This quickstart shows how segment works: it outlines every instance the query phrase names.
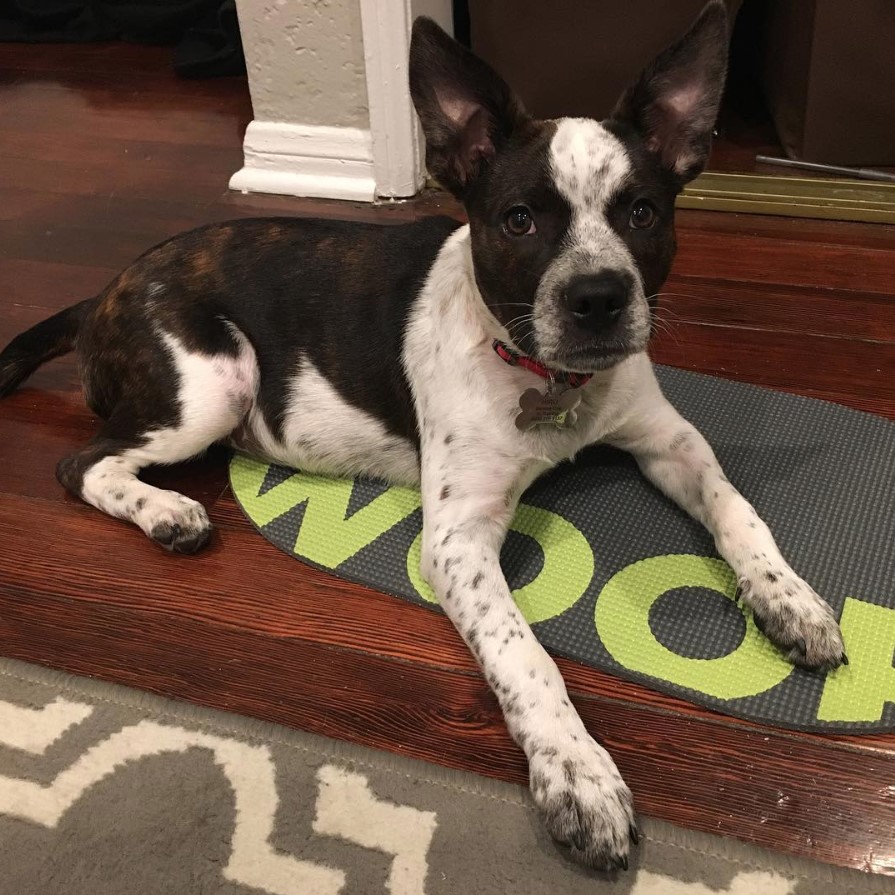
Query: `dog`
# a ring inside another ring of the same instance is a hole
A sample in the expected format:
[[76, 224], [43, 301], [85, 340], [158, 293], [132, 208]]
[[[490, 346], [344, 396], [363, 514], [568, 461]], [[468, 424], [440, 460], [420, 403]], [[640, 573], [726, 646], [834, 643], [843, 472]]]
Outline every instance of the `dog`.
[[49, 358], [77, 349], [87, 403], [103, 421], [95, 439], [57, 465], [62, 486], [107, 514], [129, 521], [170, 552], [193, 553], [208, 542], [212, 527], [200, 503], [140, 481], [143, 467], [188, 460], [221, 440], [284, 465], [337, 476], [363, 474], [421, 488], [424, 520], [422, 573], [480, 665], [502, 708], [510, 733], [528, 757], [532, 796], [551, 834], [591, 868], [626, 868], [630, 845], [638, 839], [632, 796], [610, 756], [589, 734], [572, 705], [557, 667], [526, 625], [500, 569], [500, 550], [521, 493], [544, 471], [598, 441], [629, 451], [649, 480], [707, 528], [738, 578], [740, 594], [766, 636], [800, 666], [827, 670], [847, 662], [838, 623], [828, 605], [790, 568], [758, 514], [724, 475], [707, 441], [663, 398], [647, 354], [655, 304], [675, 253], [674, 197], [705, 166], [726, 72], [727, 18], [722, 0], [711, 0], [686, 35], [659, 56], [622, 96], [609, 119], [534, 120], [498, 74], [425, 17], [414, 22], [410, 54], [410, 89], [426, 138], [428, 171], [465, 204], [469, 224], [438, 217], [393, 227], [295, 219], [257, 219], [205, 226], [150, 249], [97, 296], [59, 313], [19, 336], [0, 354], [0, 395], [6, 395]]

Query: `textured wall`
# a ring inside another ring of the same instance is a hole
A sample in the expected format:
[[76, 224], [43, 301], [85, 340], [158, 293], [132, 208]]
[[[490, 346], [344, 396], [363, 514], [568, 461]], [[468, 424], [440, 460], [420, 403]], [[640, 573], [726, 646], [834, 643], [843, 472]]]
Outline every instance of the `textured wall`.
[[245, 51], [255, 120], [285, 122], [297, 124], [369, 128], [369, 120], [359, 0], [236, 0]]

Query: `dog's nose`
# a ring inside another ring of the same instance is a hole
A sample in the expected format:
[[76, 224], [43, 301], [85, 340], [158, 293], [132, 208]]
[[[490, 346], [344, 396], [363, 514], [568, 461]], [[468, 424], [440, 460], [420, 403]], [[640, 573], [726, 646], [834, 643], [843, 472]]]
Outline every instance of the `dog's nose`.
[[628, 300], [630, 288], [628, 279], [618, 272], [607, 271], [596, 275], [581, 276], [572, 281], [565, 291], [565, 302], [579, 326], [595, 333], [607, 329], [619, 319]]

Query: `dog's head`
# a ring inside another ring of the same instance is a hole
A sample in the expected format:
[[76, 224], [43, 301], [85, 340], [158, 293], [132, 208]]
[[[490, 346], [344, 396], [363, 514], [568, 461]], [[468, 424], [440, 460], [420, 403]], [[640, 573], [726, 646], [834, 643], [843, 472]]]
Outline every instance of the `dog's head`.
[[410, 54], [410, 88], [426, 137], [428, 171], [464, 202], [469, 216], [474, 267], [479, 289], [491, 312], [519, 349], [558, 369], [585, 372], [608, 368], [632, 353], [645, 349], [649, 336], [651, 303], [668, 273], [675, 249], [673, 214], [675, 196], [705, 165], [724, 81], [727, 52], [727, 18], [723, 1], [712, 0], [686, 35], [660, 55], [622, 96], [608, 120], [577, 119], [533, 120], [507, 85], [488, 65], [447, 36], [432, 20], [415, 21]]

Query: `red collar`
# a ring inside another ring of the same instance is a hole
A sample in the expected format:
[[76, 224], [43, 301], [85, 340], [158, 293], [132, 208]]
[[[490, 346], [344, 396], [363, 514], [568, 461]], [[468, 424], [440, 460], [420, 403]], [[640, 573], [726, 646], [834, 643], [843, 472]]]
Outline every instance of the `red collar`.
[[562, 371], [554, 371], [534, 359], [518, 353], [498, 340], [494, 338], [492, 346], [497, 355], [509, 365], [522, 367], [546, 380], [553, 381], [574, 388], [582, 387], [592, 378], [592, 374], [573, 373]]

